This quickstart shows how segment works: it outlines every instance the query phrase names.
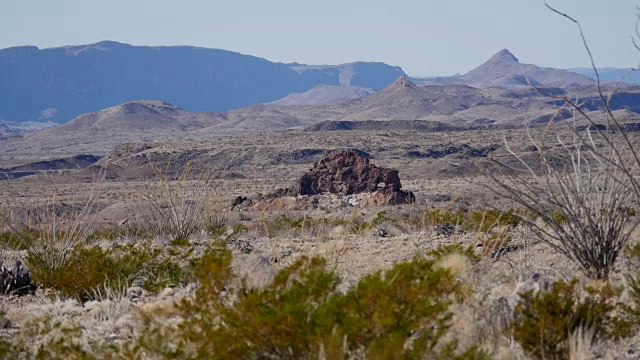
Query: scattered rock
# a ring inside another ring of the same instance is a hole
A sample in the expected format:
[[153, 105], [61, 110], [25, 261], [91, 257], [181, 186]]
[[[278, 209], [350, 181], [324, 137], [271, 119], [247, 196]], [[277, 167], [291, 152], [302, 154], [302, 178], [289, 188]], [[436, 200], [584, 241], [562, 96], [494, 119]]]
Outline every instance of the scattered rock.
[[250, 242], [246, 240], [234, 239], [229, 242], [229, 246], [234, 249], [236, 249], [246, 254], [250, 254], [253, 250], [253, 246]]
[[390, 232], [388, 228], [384, 227], [379, 227], [377, 230], [377, 232], [378, 236], [383, 237], [388, 237], [390, 234]]
[[434, 229], [437, 235], [447, 236], [448, 237], [454, 234], [455, 232], [455, 228], [456, 228], [454, 224], [447, 222], [443, 223], [440, 223], [435, 225]]
[[496, 329], [500, 333], [504, 333], [512, 324], [514, 320], [514, 310], [517, 303], [517, 299], [510, 297], [500, 297], [493, 302], [490, 307], [488, 320], [490, 324], [492, 329]]
[[134, 287], [131, 287], [126, 290], [126, 294], [129, 299], [136, 299], [142, 297], [144, 290], [140, 287], [136, 286], [132, 286]]
[[1, 261], [0, 264], [0, 293], [4, 294], [19, 295], [35, 294], [36, 289], [36, 285], [31, 282], [30, 271], [24, 269], [22, 265], [21, 261], [16, 261], [15, 267], [12, 269], [8, 269], [3, 266]]
[[11, 327], [12, 326], [12, 322], [10, 320], [3, 316], [1, 316], [0, 319], [0, 329], [6, 329]]
[[448, 202], [452, 201], [452, 199], [451, 195], [445, 194], [432, 194], [427, 197], [428, 201], [436, 203], [439, 202]]
[[274, 254], [270, 256], [261, 256], [259, 261], [265, 264], [275, 264], [290, 256], [293, 252], [289, 249], [285, 249], [280, 255]]
[[465, 144], [458, 146], [451, 146], [438, 149], [428, 149], [425, 151], [418, 151], [414, 150], [406, 152], [406, 156], [410, 158], [424, 158], [437, 159], [456, 154], [460, 154], [466, 157], [474, 158], [475, 157], [486, 157], [490, 153], [498, 149], [499, 145], [495, 144], [482, 148], [475, 148]]
[[524, 244], [507, 244], [505, 245], [497, 248], [493, 250], [491, 254], [491, 258], [498, 259], [502, 256], [508, 253], [516, 251], [520, 249], [524, 248]]
[[242, 204], [246, 202], [248, 199], [247, 197], [239, 196], [238, 196], [232, 201], [232, 205], [230, 206], [234, 207]]
[[170, 297], [174, 296], [175, 292], [175, 289], [168, 287], [161, 291], [159, 295], [162, 297]]

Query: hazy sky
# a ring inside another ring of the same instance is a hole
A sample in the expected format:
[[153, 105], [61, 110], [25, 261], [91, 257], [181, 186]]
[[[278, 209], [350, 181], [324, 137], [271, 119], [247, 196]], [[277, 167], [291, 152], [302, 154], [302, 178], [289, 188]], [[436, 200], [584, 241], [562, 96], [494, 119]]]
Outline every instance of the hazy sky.
[[[411, 75], [447, 75], [472, 69], [502, 48], [509, 48], [522, 62], [561, 68], [589, 65], [574, 25], [547, 10], [542, 0], [313, 0], [112, 0], [106, 1], [84, 0], [0, 0], [0, 48], [23, 45], [35, 45], [41, 48], [113, 40], [138, 45], [192, 45], [230, 50], [266, 58], [273, 61], [319, 64], [333, 64], [354, 61], [380, 61], [400, 66]], [[632, 46], [630, 37], [634, 30], [638, 0], [549, 0], [550, 4], [570, 14], [581, 21], [599, 66], [637, 66], [640, 55]]]

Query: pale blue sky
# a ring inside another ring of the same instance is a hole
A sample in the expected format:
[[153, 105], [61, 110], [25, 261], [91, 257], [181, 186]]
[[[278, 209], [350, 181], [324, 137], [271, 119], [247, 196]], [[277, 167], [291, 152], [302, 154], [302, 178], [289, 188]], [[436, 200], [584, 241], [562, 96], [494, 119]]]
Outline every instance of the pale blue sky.
[[[22, 45], [35, 45], [41, 48], [112, 40], [139, 45], [192, 45], [230, 50], [266, 58], [273, 61], [318, 64], [334, 64], [359, 60], [384, 62], [400, 66], [412, 76], [447, 75], [472, 69], [502, 48], [509, 48], [522, 62], [560, 68], [586, 66], [588, 62], [574, 26], [545, 8], [542, 0], [328, 0], [320, 1], [290, 0], [102, 0], [0, 0], [0, 48]], [[637, 0], [549, 0], [550, 4], [569, 13], [582, 22], [599, 66], [637, 66], [640, 55], [632, 47], [630, 37], [634, 29]]]

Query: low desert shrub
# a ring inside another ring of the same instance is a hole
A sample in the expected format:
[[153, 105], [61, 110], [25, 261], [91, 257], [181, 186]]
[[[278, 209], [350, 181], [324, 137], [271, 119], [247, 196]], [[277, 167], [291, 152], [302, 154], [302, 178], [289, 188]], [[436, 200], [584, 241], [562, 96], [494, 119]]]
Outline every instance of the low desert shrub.
[[194, 260], [189, 259], [191, 252], [187, 251], [186, 253], [173, 253], [171, 257], [166, 257], [161, 260], [157, 257], [151, 261], [147, 262], [143, 276], [144, 280], [142, 288], [151, 293], [156, 293], [168, 287], [176, 287], [181, 285], [185, 285], [195, 280], [193, 269]]
[[225, 234], [229, 225], [229, 220], [227, 216], [223, 213], [218, 211], [214, 212], [209, 212], [205, 218], [204, 223], [206, 230], [215, 238], [219, 238]]
[[628, 270], [625, 276], [627, 283], [627, 290], [630, 297], [630, 301], [621, 305], [629, 320], [631, 328], [637, 331], [640, 327], [640, 243], [635, 243], [635, 244], [627, 246], [626, 251], [629, 262]]
[[515, 309], [515, 323], [513, 327], [514, 338], [520, 343], [527, 354], [536, 359], [569, 359], [569, 337], [581, 328], [592, 330], [593, 341], [620, 335], [627, 335], [627, 327], [616, 315], [617, 304], [615, 300], [621, 290], [614, 288], [611, 284], [607, 284], [598, 289], [590, 287], [585, 288], [586, 296], [580, 297], [577, 280], [566, 283], [561, 281], [554, 284], [549, 291], [540, 291], [536, 293], [530, 291], [521, 295], [521, 299]]
[[[413, 261], [396, 265], [383, 274], [379, 272], [365, 277], [355, 286], [344, 295], [337, 295], [328, 301], [326, 306], [320, 309], [321, 319], [333, 319], [326, 326], [325, 334], [330, 334], [324, 341], [326, 349], [334, 345], [333, 352], [340, 351], [336, 345], [344, 346], [352, 355], [362, 351], [366, 357], [372, 359], [437, 357], [442, 338], [448, 332], [452, 315], [448, 308], [452, 301], [461, 289], [455, 279], [447, 269], [435, 269], [432, 261], [416, 258]], [[332, 333], [331, 329], [337, 326], [338, 331]], [[341, 338], [345, 340], [340, 344]]]
[[316, 236], [324, 235], [327, 229], [332, 229], [339, 226], [345, 229], [348, 233], [357, 235], [369, 230], [375, 229], [384, 224], [391, 221], [387, 216], [385, 211], [380, 211], [370, 222], [363, 219], [355, 213], [346, 219], [335, 219], [325, 218], [315, 219], [303, 216], [301, 217], [293, 218], [283, 214], [273, 219], [268, 219], [261, 216], [260, 221], [260, 226], [254, 230], [261, 232], [271, 238], [285, 235], [290, 236], [305, 236], [307, 233]]
[[86, 241], [90, 244], [102, 240], [108, 240], [112, 241], [120, 239], [129, 237], [134, 238], [138, 240], [149, 240], [153, 238], [153, 233], [149, 229], [145, 229], [132, 227], [121, 227], [117, 228], [106, 228], [94, 231], [89, 234]]
[[504, 212], [493, 210], [474, 211], [467, 216], [465, 220], [465, 230], [471, 231], [475, 231], [483, 233], [487, 233], [496, 228], [505, 227], [513, 228], [517, 226], [522, 222], [520, 213], [523, 211], [512, 209]]
[[503, 212], [495, 210], [478, 210], [472, 211], [462, 208], [456, 210], [435, 208], [428, 208], [416, 214], [398, 219], [416, 228], [430, 228], [440, 226], [445, 224], [449, 224], [460, 230], [482, 233], [489, 233], [498, 228], [513, 228], [519, 225], [522, 221], [521, 217], [527, 211], [520, 209], [512, 209]]
[[66, 266], [53, 270], [33, 259], [28, 256], [26, 260], [32, 272], [34, 281], [46, 288], [54, 289], [64, 296], [77, 299], [82, 302], [92, 300], [100, 289], [109, 288], [114, 289], [131, 286], [136, 279], [142, 281], [144, 289], [150, 292], [156, 292], [166, 287], [170, 287], [185, 283], [191, 280], [191, 272], [170, 258], [161, 259], [161, 250], [145, 246], [121, 245], [106, 250], [96, 246], [78, 248], [72, 253]]
[[483, 258], [476, 253], [474, 248], [472, 245], [466, 246], [466, 247], [459, 243], [455, 244], [449, 245], [441, 245], [434, 249], [427, 252], [427, 255], [432, 257], [437, 260], [449, 255], [454, 254], [459, 254], [465, 256], [474, 263], [479, 261]]
[[7, 248], [17, 250], [27, 250], [30, 244], [36, 241], [39, 237], [38, 232], [32, 229], [25, 228], [23, 229], [14, 229], [14, 231], [8, 231], [0, 233], [0, 246], [4, 246]]
[[106, 283], [110, 286], [117, 286], [115, 282], [126, 280], [129, 275], [111, 255], [109, 251], [104, 250], [97, 246], [77, 248], [70, 256], [69, 260], [65, 266], [53, 270], [29, 255], [26, 260], [32, 272], [34, 280], [44, 287], [56, 290], [65, 296], [75, 298], [81, 301], [87, 301], [91, 299], [93, 292]]
[[175, 238], [170, 241], [170, 245], [173, 246], [179, 246], [183, 247], [185, 246], [189, 246], [190, 243], [188, 239], [186, 238]]
[[345, 293], [337, 290], [342, 281], [333, 271], [327, 270], [325, 261], [320, 258], [302, 258], [278, 272], [271, 284], [259, 289], [247, 287], [242, 280], [236, 279], [230, 269], [231, 253], [222, 246], [214, 246], [195, 265], [196, 277], [201, 285], [194, 299], [183, 301], [180, 307], [184, 321], [176, 330], [156, 325], [146, 327], [136, 345], [131, 347], [140, 355], [168, 358], [203, 359], [251, 358], [309, 359], [321, 356], [330, 359], [341, 359], [356, 356], [365, 356], [372, 359], [409, 358], [484, 359], [486, 355], [474, 347], [460, 353], [455, 341], [443, 343], [442, 339], [449, 329], [452, 315], [449, 308], [461, 287], [448, 270], [435, 268], [433, 261], [417, 258], [410, 262], [398, 264], [384, 273], [377, 273], [367, 276]]

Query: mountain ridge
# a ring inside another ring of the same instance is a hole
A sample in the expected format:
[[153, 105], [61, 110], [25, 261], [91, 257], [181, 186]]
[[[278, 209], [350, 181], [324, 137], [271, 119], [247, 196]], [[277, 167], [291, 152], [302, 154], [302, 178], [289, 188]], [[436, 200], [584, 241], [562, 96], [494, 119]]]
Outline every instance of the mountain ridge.
[[[167, 139], [192, 139], [209, 140], [220, 136], [244, 133], [261, 133], [279, 131], [303, 131], [307, 129], [394, 129], [397, 123], [398, 129], [422, 131], [435, 131], [444, 129], [485, 128], [489, 126], [501, 128], [543, 124], [551, 120], [560, 121], [571, 116], [571, 112], [559, 110], [553, 96], [572, 94], [579, 96], [586, 112], [602, 110], [601, 100], [594, 86], [568, 89], [519, 87], [509, 88], [492, 87], [482, 88], [462, 84], [418, 86], [403, 75], [384, 89], [361, 98], [309, 105], [277, 106], [260, 104], [224, 112], [191, 112], [163, 101], [139, 101], [129, 102], [80, 116], [65, 125], [24, 135], [20, 138], [9, 138], [0, 142], [0, 158], [35, 152], [40, 148], [50, 152], [55, 148], [57, 154], [66, 156], [78, 153], [104, 153], [122, 142]], [[636, 121], [640, 113], [640, 87], [624, 87], [611, 98], [611, 107], [626, 121]]]
[[542, 67], [536, 65], [520, 63], [519, 59], [507, 49], [502, 49], [482, 64], [462, 75], [454, 76], [445, 76], [421, 79], [415, 79], [422, 85], [445, 85], [458, 84], [469, 85], [483, 88], [490, 87], [519, 87], [532, 85], [536, 86], [555, 87], [562, 88], [569, 87], [590, 86], [594, 84], [594, 80], [584, 75], [571, 72], [567, 70]]
[[131, 101], [146, 99], [164, 100], [193, 112], [220, 112], [278, 100], [292, 93], [307, 91], [318, 85], [363, 84], [368, 88], [380, 89], [392, 82], [399, 74], [405, 75], [401, 68], [377, 62], [367, 63], [360, 62], [341, 65], [332, 65], [330, 69], [307, 69], [296, 73], [289, 65], [226, 50], [189, 46], [137, 46], [111, 41], [102, 41], [94, 44], [74, 45], [43, 49], [33, 46], [25, 46], [0, 49], [0, 118], [9, 121], [47, 120], [64, 123], [80, 115]]

